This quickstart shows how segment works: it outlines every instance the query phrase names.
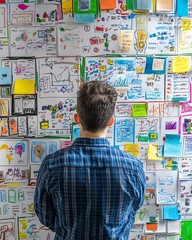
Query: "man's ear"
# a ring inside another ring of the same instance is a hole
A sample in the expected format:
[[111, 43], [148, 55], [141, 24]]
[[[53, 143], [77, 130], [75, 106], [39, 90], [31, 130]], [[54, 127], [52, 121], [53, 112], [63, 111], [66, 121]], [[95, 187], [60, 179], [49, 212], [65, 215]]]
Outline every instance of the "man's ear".
[[114, 123], [114, 117], [111, 117], [111, 118], [108, 124], [108, 127], [111, 127]]
[[78, 124], [80, 123], [79, 119], [78, 114], [75, 113], [74, 116], [75, 123]]

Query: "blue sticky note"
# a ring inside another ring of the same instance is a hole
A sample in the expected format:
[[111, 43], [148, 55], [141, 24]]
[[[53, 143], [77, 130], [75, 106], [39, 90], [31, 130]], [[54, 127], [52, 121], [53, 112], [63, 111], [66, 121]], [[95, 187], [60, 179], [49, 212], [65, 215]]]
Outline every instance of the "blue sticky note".
[[11, 68], [7, 67], [0, 67], [0, 85], [5, 85], [10, 84], [12, 83], [12, 79]]
[[188, 0], [177, 0], [177, 16], [180, 17], [188, 17]]
[[151, 10], [152, 6], [152, 0], [146, 0], [148, 1], [144, 0], [135, 0], [136, 2], [136, 9], [141, 10]]
[[166, 72], [166, 58], [161, 58], [147, 57], [146, 60], [146, 64], [145, 73], [148, 74], [165, 74]]
[[178, 134], [167, 134], [165, 135], [164, 150], [164, 157], [181, 157], [182, 155], [182, 151], [181, 136]]
[[95, 19], [95, 15], [93, 14], [74, 14], [74, 22], [77, 23], [93, 23]]
[[180, 220], [181, 217], [178, 213], [178, 205], [172, 205], [170, 206], [163, 206], [162, 208], [163, 216], [163, 220]]

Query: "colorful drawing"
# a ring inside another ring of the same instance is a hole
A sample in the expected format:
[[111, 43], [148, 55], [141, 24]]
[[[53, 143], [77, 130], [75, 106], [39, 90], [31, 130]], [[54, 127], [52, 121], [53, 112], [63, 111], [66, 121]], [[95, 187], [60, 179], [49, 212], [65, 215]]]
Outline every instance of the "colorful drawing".
[[11, 139], [4, 141], [5, 140], [0, 140], [0, 148], [1, 158], [0, 165], [6, 165], [10, 164], [11, 166], [18, 165], [27, 165], [27, 144], [28, 144], [26, 140], [19, 141], [15, 140], [10, 140]]
[[37, 164], [42, 162], [45, 157], [49, 154], [53, 153], [59, 149], [60, 147], [60, 140], [54, 139], [56, 140], [46, 139], [39, 139], [37, 140], [30, 140], [30, 160], [31, 164]]
[[30, 240], [28, 239], [39, 240], [43, 239], [46, 240], [53, 240], [54, 238], [55, 233], [54, 233], [46, 227], [41, 224], [38, 219], [39, 218], [32, 217], [28, 217], [24, 218], [20, 217], [18, 218], [19, 234], [19, 240]]
[[32, 26], [34, 27], [29, 27], [11, 28], [10, 35], [11, 33], [10, 55], [14, 57], [15, 56], [21, 56], [19, 57], [25, 56], [23, 57], [30, 56], [55, 56], [56, 54], [56, 29], [54, 26], [50, 27], [51, 26], [43, 27]]
[[52, 98], [46, 99], [48, 98], [41, 98], [43, 99], [39, 99], [39, 106], [38, 123], [39, 121], [38, 127], [39, 125], [38, 134], [41, 135], [50, 135], [60, 136], [58, 135], [67, 136], [71, 136], [71, 125], [74, 121], [74, 114], [76, 110], [76, 98], [62, 98], [60, 101], [56, 98]]

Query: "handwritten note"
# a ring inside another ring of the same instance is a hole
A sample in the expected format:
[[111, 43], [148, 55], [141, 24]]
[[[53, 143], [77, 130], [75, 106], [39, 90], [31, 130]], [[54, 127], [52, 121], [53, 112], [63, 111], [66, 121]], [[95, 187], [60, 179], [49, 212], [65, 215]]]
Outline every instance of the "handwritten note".
[[134, 144], [129, 143], [131, 144], [126, 144], [124, 147], [125, 152], [127, 152], [138, 158], [139, 156], [140, 150], [140, 146], [141, 145], [137, 144], [132, 143]]
[[190, 67], [191, 57], [187, 56], [175, 56], [174, 58], [173, 56], [172, 67], [172, 72], [175, 73], [183, 73], [188, 72], [190, 71]]
[[132, 38], [133, 40], [133, 35], [134, 31], [132, 30], [121, 30], [120, 33], [120, 50], [123, 51], [127, 52], [131, 52], [133, 47], [133, 43]]
[[146, 117], [147, 115], [147, 108], [146, 104], [133, 104], [132, 109], [132, 116], [135, 117]]

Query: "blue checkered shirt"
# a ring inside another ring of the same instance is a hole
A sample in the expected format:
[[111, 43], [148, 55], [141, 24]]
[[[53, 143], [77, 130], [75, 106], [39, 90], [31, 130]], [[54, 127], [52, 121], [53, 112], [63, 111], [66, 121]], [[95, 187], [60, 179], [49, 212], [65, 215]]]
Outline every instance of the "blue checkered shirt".
[[41, 223], [45, 225], [56, 232], [55, 240], [127, 240], [131, 227], [134, 222], [136, 211], [143, 205], [145, 190], [145, 178], [142, 163], [131, 155], [110, 146], [108, 141], [104, 138], [91, 139], [83, 138], [77, 138], [71, 147], [59, 150], [45, 158], [40, 168], [37, 180], [37, 184], [34, 201], [36, 213]]

